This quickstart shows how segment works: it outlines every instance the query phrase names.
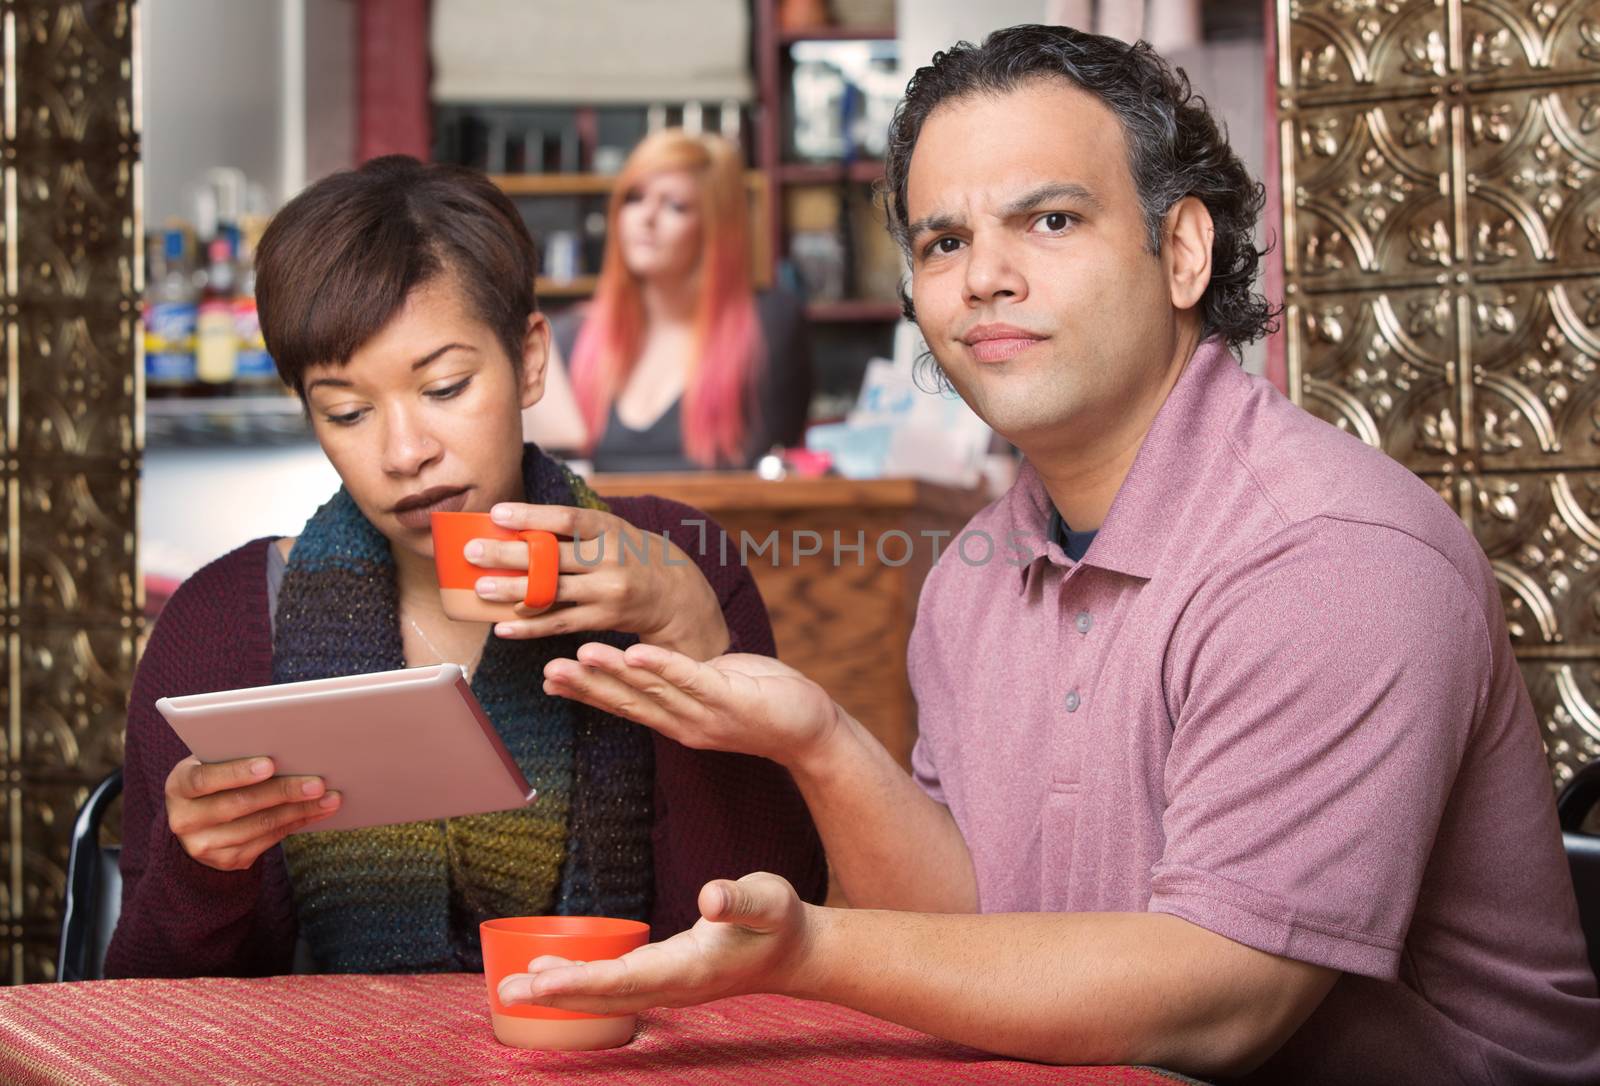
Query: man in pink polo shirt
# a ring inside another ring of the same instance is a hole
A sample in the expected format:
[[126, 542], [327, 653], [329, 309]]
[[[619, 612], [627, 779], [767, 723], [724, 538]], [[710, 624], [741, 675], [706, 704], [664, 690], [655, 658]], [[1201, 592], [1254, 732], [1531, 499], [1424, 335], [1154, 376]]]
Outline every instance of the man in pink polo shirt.
[[1463, 525], [1428, 487], [1390, 459], [1304, 413], [1239, 367], [1229, 350], [1262, 334], [1271, 313], [1252, 287], [1260, 256], [1250, 240], [1262, 197], [1202, 106], [1150, 50], [1060, 28], [1017, 27], [941, 54], [913, 78], [891, 134], [888, 174], [918, 322], [944, 378], [1027, 458], [1015, 487], [977, 517], [926, 580], [909, 657], [921, 733], [909, 776], [815, 684], [768, 658], [728, 656], [704, 665], [656, 648], [591, 646], [546, 670], [546, 688], [630, 717], [691, 745], [764, 755], [788, 766], [807, 798], [852, 911], [807, 906], [775, 875], [708, 884], [695, 930], [610, 963], [538, 962], [502, 986], [501, 997], [605, 1013], [762, 990], [829, 1000], [992, 1051], [1045, 1061], [1153, 1063], [1197, 1074], [1302, 1083], [1600, 1083], [1600, 1009], [1558, 835], [1545, 757], [1487, 561]]

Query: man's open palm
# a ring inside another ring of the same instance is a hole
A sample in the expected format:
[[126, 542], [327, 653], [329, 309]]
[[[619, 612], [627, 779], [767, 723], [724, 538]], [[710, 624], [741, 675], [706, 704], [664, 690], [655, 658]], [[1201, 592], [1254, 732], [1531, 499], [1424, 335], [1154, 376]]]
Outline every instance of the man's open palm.
[[686, 746], [757, 755], [786, 765], [825, 740], [836, 724], [836, 706], [821, 687], [797, 671], [769, 657], [749, 654], [725, 655], [703, 663], [656, 645], [635, 644], [624, 651], [597, 642], [581, 646], [575, 659], [555, 659], [546, 666], [544, 692], [580, 701], [615, 715], [641, 723]]
[[527, 973], [509, 975], [501, 981], [497, 994], [504, 1004], [531, 1003], [594, 1014], [623, 1014], [654, 1006], [688, 1006], [734, 995], [783, 989], [798, 982], [804, 967], [813, 908], [802, 903], [786, 879], [760, 871], [735, 881], [719, 880], [704, 885], [698, 899], [702, 918], [690, 929], [661, 942], [648, 944], [617, 959], [578, 962], [548, 955], [530, 961]]

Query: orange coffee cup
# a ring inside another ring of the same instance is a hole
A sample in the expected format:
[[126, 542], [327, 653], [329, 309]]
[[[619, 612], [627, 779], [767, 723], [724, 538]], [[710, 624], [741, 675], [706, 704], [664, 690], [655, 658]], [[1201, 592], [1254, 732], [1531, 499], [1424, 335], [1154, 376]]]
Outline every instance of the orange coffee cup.
[[630, 1042], [636, 1026], [636, 1015], [600, 1016], [533, 1005], [503, 1006], [498, 999], [498, 986], [509, 975], [526, 972], [529, 962], [543, 955], [554, 955], [574, 961], [615, 959], [648, 942], [649, 926], [637, 921], [603, 917], [547, 916], [494, 919], [480, 923], [480, 936], [492, 1023], [496, 1039], [507, 1046], [548, 1050], [590, 1050], [616, 1047]]
[[[435, 562], [445, 614], [456, 621], [496, 622], [519, 617], [513, 604], [483, 600], [474, 589], [480, 576], [527, 577], [527, 587], [523, 603], [535, 611], [547, 610], [555, 601], [559, 567], [559, 551], [556, 537], [550, 532], [537, 530], [515, 531], [496, 525], [488, 513], [464, 512], [434, 512], [430, 516]], [[473, 538], [526, 542], [530, 561], [527, 570], [485, 568], [474, 565], [464, 557], [464, 548]]]

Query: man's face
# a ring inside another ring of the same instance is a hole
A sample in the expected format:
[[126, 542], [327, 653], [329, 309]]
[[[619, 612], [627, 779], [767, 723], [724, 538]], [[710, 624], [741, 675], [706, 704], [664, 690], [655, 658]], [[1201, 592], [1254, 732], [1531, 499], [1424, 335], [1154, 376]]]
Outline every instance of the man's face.
[[921, 130], [908, 170], [907, 213], [912, 229], [912, 296], [921, 330], [943, 371], [968, 404], [997, 431], [1020, 446], [1090, 443], [1113, 428], [1130, 409], [1162, 395], [1177, 343], [1178, 326], [1163, 259], [1149, 251], [1144, 217], [1132, 179], [1121, 124], [1100, 100], [1062, 80], [1040, 78], [1006, 95], [976, 95], [942, 104], [928, 117]]

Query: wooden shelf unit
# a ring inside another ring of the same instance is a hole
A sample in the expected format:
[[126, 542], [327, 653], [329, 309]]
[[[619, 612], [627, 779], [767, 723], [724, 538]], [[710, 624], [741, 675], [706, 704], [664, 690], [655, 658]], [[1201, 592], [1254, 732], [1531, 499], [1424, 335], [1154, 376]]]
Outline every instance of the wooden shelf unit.
[[[871, 158], [838, 163], [802, 163], [782, 161], [783, 130], [791, 123], [787, 88], [783, 82], [784, 57], [792, 44], [810, 41], [893, 41], [896, 34], [894, 26], [828, 26], [786, 29], [777, 26], [777, 0], [754, 0], [757, 103], [754, 119], [754, 168], [746, 173], [755, 212], [752, 224], [752, 263], [757, 287], [765, 288], [774, 282], [776, 265], [788, 249], [782, 190], [787, 186], [871, 185], [884, 178], [883, 162]], [[613, 175], [589, 173], [492, 175], [493, 182], [514, 198], [605, 196], [616, 182]], [[853, 299], [809, 305], [807, 311], [815, 322], [853, 324], [891, 323], [900, 317], [898, 303], [868, 299]], [[556, 299], [584, 298], [593, 292], [597, 277], [585, 275], [560, 283], [541, 278], [536, 288], [541, 297]], [[592, 131], [595, 121], [592, 109], [579, 111], [580, 127]]]
[[613, 175], [586, 173], [545, 173], [541, 174], [507, 174], [491, 175], [490, 180], [510, 197], [537, 196], [608, 195], [616, 179]]
[[[784, 216], [783, 190], [787, 186], [857, 184], [873, 184], [884, 178], [883, 162], [869, 159], [840, 163], [796, 163], [783, 161], [784, 132], [792, 122], [783, 61], [791, 44], [812, 41], [894, 41], [897, 35], [894, 26], [824, 26], [783, 29], [777, 19], [778, 0], [754, 0], [754, 22], [757, 94], [760, 107], [755, 140], [755, 164], [772, 178], [768, 218], [769, 246], [775, 261], [787, 252], [787, 231]], [[862, 298], [807, 305], [807, 316], [815, 323], [892, 323], [900, 318], [899, 304]]]
[[884, 165], [881, 161], [869, 159], [842, 163], [785, 163], [776, 168], [776, 178], [780, 185], [816, 185], [837, 184], [846, 180], [863, 183], [874, 183], [884, 178]]
[[569, 280], [558, 281], [540, 277], [536, 279], [535, 290], [537, 296], [541, 298], [582, 298], [593, 294], [598, 282], [598, 275], [582, 275]]

